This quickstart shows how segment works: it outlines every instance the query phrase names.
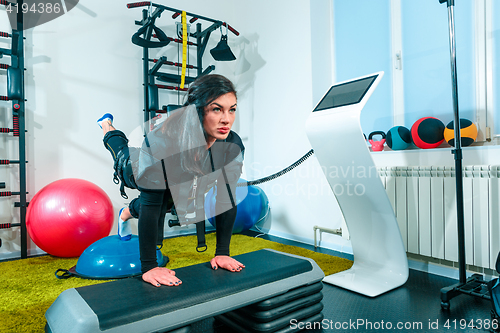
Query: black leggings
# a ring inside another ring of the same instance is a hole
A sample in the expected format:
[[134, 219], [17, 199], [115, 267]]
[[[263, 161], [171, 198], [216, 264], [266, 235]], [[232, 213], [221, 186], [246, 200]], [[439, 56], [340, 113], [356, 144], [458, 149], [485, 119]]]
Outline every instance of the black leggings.
[[[168, 188], [164, 190], [156, 190], [144, 189], [139, 187], [140, 195], [129, 203], [129, 209], [132, 216], [139, 219], [138, 224], [139, 242], [140, 246], [142, 273], [157, 266], [156, 257], [156, 245], [161, 245], [163, 240], [163, 232], [165, 216], [168, 211], [173, 207], [173, 201], [172, 196]], [[118, 130], [113, 130], [105, 134], [103, 141], [106, 148], [111, 154], [115, 162], [118, 155], [121, 150], [127, 157], [129, 152], [128, 140], [125, 134]]]
[[[140, 249], [141, 269], [143, 273], [153, 268], [157, 267], [156, 256], [156, 244], [161, 244], [163, 239], [163, 233], [164, 221], [167, 211], [173, 207], [174, 202], [170, 191], [168, 187], [164, 190], [158, 190], [144, 189], [139, 187], [140, 194], [138, 198], [132, 200], [128, 206], [133, 217], [138, 218], [139, 245]], [[215, 255], [230, 255], [229, 247], [234, 223], [237, 212], [237, 206], [234, 206], [228, 210], [222, 209], [222, 213], [218, 214], [215, 218], [216, 226], [216, 241], [217, 243]], [[110, 152], [115, 162], [117, 156], [120, 151], [128, 155], [129, 151], [128, 144], [128, 140], [123, 132], [116, 130], [107, 133], [104, 137], [104, 145]], [[224, 179], [221, 179], [219, 183], [224, 184]], [[215, 210], [218, 211], [217, 205]]]

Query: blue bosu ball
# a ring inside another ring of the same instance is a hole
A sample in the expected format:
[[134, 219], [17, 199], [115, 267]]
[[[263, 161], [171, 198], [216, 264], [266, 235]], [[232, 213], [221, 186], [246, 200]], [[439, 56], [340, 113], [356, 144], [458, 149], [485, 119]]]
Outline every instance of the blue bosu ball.
[[[79, 258], [76, 266], [68, 270], [73, 274], [83, 278], [102, 279], [110, 279], [130, 277], [142, 274], [141, 267], [139, 249], [139, 240], [137, 235], [132, 235], [131, 240], [121, 241], [118, 235], [112, 235], [101, 239], [95, 242], [85, 249]], [[159, 248], [157, 251], [157, 261], [160, 266], [165, 266], [169, 258], [163, 256]]]
[[403, 150], [408, 148], [412, 141], [411, 133], [409, 129], [405, 127], [401, 126], [395, 126], [388, 131], [386, 135], [386, 142], [389, 147], [393, 150]]
[[[233, 229], [233, 233], [239, 233], [248, 230], [265, 217], [269, 208], [269, 201], [264, 191], [256, 186], [245, 186], [236, 188], [236, 195], [237, 213]], [[210, 223], [215, 227], [215, 210], [217, 190], [217, 185], [214, 188], [210, 189], [205, 198], [205, 212]], [[243, 179], [239, 179], [239, 184], [247, 181]]]

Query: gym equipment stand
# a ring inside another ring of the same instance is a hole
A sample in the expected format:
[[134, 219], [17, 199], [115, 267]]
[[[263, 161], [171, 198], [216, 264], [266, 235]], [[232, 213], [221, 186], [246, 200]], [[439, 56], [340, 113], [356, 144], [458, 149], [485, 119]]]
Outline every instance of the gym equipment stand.
[[[27, 246], [26, 211], [28, 205], [26, 195], [26, 152], [25, 147], [26, 143], [25, 130], [25, 102], [24, 69], [24, 53], [23, 14], [21, 10], [17, 15], [17, 27], [12, 29], [12, 34], [0, 33], [0, 37], [11, 38], [11, 49], [0, 48], [0, 59], [3, 55], [10, 56], [11, 61], [11, 65], [2, 64], [0, 68], [7, 69], [8, 78], [12, 73], [10, 87], [8, 83], [8, 92], [7, 96], [2, 96], [1, 100], [6, 101], [12, 101], [13, 115], [13, 130], [8, 130], [2, 129], [1, 133], [6, 133], [13, 132], [14, 136], [19, 136], [19, 161], [14, 161], [2, 160], [2, 164], [7, 164], [14, 163], [19, 164], [19, 192], [1, 192], [5, 195], [0, 196], [15, 195], [19, 195], [19, 202], [15, 202], [15, 206], [20, 208], [20, 223], [6, 223], [0, 224], [0, 229], [15, 227], [20, 227], [21, 234], [20, 236], [21, 258], [27, 258]], [[8, 6], [11, 2], [4, 0], [0, 0], [1, 5]], [[18, 0], [18, 4], [22, 4], [22, 0]]]
[[[155, 78], [163, 77], [173, 84], [181, 82], [181, 75], [170, 74], [159, 72], [159, 69], [164, 65], [181, 67], [179, 63], [167, 61], [166, 56], [159, 59], [149, 59], [149, 48], [143, 47], [144, 112], [144, 113], [144, 122], [146, 123], [155, 117], [157, 112], [164, 112], [169, 110], [159, 110], [158, 93], [158, 88], [179, 91], [187, 91], [187, 88], [181, 88], [178, 86], [155, 84]], [[237, 36], [239, 32], [225, 22], [213, 19], [192, 13], [186, 12], [186, 15], [192, 18], [188, 21], [193, 24], [197, 19], [213, 23], [203, 31], [201, 23], [197, 23], [195, 33], [189, 33], [190, 36], [196, 38], [196, 43], [188, 42], [188, 46], [196, 47], [196, 55], [197, 62], [196, 66], [187, 64], [187, 68], [197, 69], [197, 77], [207, 74], [215, 70], [215, 65], [210, 65], [203, 71], [202, 58], [212, 32], [223, 26]], [[169, 11], [173, 12], [172, 18], [174, 19], [181, 15], [182, 11], [177, 9], [146, 1], [126, 4], [128, 9], [149, 6], [156, 8], [150, 16], [147, 9], [143, 9], [142, 14], [143, 17], [141, 21], [136, 21], [135, 24], [143, 27], [154, 22], [165, 11]], [[144, 39], [149, 40], [152, 36], [152, 29], [146, 29], [144, 33]], [[175, 43], [182, 43], [182, 39], [172, 38], [168, 38]], [[186, 83], [192, 82], [195, 78], [186, 77]], [[149, 62], [156, 64], [150, 69]]]
[[447, 3], [448, 14], [451, 66], [452, 91], [454, 114], [454, 121], [455, 149], [451, 151], [454, 155], [455, 163], [456, 193], [457, 215], [459, 270], [459, 283], [441, 289], [441, 308], [449, 311], [451, 299], [461, 294], [465, 294], [485, 299], [490, 299], [488, 292], [487, 283], [480, 274], [473, 274], [470, 278], [466, 279], [465, 241], [464, 216], [463, 179], [462, 158], [463, 160], [460, 133], [460, 121], [458, 103], [457, 69], [456, 64], [456, 49], [454, 23], [454, 0], [439, 0], [440, 4]]

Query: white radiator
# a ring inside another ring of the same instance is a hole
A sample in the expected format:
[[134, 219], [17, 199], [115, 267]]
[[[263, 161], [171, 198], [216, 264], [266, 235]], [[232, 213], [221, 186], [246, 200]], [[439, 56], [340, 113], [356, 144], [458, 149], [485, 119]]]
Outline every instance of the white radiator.
[[[400, 229], [407, 252], [424, 256], [458, 262], [458, 238], [456, 212], [456, 188], [454, 167], [386, 167], [378, 168], [379, 173], [395, 212]], [[466, 264], [485, 268], [494, 269], [500, 245], [500, 166], [465, 166], [463, 170], [464, 213], [465, 233]]]

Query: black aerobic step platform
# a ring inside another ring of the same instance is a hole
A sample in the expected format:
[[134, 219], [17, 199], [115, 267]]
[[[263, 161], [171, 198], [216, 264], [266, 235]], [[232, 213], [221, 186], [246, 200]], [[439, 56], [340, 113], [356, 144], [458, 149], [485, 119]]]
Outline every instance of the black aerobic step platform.
[[322, 281], [315, 284], [298, 288], [283, 294], [264, 301], [231, 311], [215, 317], [219, 321], [239, 332], [262, 333], [280, 333], [296, 331], [300, 330], [292, 324], [301, 321], [303, 326], [305, 322], [314, 322], [318, 321], [316, 316], [322, 311], [323, 307], [322, 303], [323, 295], [321, 292], [322, 286]]
[[[220, 269], [214, 270], [206, 263], [176, 269], [176, 276], [183, 281], [182, 285], [175, 287], [156, 287], [144, 282], [139, 278], [129, 278], [95, 285], [69, 289], [60, 294], [45, 314], [47, 321], [45, 332], [64, 333], [104, 332], [115, 333], [166, 332], [185, 327], [194, 322], [215, 316], [281, 295], [298, 288], [316, 284], [323, 279], [324, 273], [312, 259], [306, 258], [266, 249], [233, 257], [247, 266], [241, 272], [235, 273]], [[322, 311], [315, 312], [302, 318], [310, 318]], [[319, 302], [316, 307], [323, 305]]]
[[282, 305], [284, 305], [299, 298], [301, 298], [315, 294], [319, 293], [323, 288], [323, 282], [319, 282], [314, 284], [300, 287], [289, 291], [281, 295], [276, 296], [260, 302], [255, 303], [245, 307], [254, 311], [264, 311], [276, 308]]
[[297, 299], [291, 302], [275, 308], [263, 311], [255, 311], [248, 307], [246, 307], [232, 311], [236, 315], [242, 318], [258, 323], [266, 323], [274, 321], [280, 318], [293, 313], [299, 310], [310, 307], [320, 302], [323, 298], [323, 293], [317, 293], [312, 295], [302, 298]]
[[314, 306], [297, 311], [293, 314], [275, 320], [275, 321], [267, 323], [258, 323], [246, 320], [236, 315], [232, 312], [220, 315], [215, 317], [216, 320], [231, 328], [236, 332], [241, 333], [283, 333], [296, 332], [301, 330], [305, 327], [313, 327], [314, 323], [320, 323], [324, 317], [321, 312], [323, 308], [322, 303], [318, 303]]

